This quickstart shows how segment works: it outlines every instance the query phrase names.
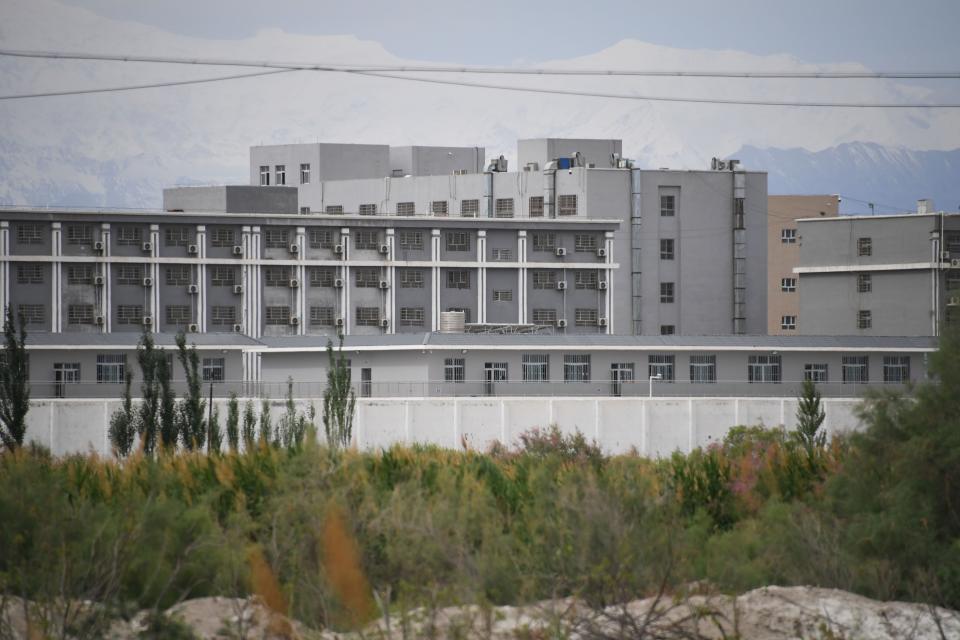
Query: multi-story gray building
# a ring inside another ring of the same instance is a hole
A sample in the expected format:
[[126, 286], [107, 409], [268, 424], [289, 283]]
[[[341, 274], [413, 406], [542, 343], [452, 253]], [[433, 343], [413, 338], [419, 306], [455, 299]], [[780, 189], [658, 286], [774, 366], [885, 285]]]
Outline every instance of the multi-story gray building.
[[921, 201], [918, 213], [877, 216], [845, 216], [797, 220], [796, 232], [799, 247], [798, 286], [800, 311], [798, 334], [816, 335], [938, 336], [942, 322], [960, 319], [960, 214], [931, 213], [927, 202]]

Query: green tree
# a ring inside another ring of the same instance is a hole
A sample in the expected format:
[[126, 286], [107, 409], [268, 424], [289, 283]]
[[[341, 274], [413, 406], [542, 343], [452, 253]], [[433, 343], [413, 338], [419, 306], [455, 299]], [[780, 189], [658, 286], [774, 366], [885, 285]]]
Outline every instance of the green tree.
[[172, 369], [166, 353], [160, 353], [157, 365], [157, 376], [160, 388], [159, 425], [160, 440], [164, 448], [171, 451], [176, 449], [179, 438], [179, 426], [176, 419], [176, 398], [172, 386]]
[[328, 364], [327, 377], [327, 385], [324, 392], [322, 417], [328, 446], [335, 449], [348, 447], [352, 440], [352, 430], [356, 399], [351, 383], [351, 372], [343, 353], [343, 335], [340, 334], [337, 352], [335, 357], [332, 341], [328, 340], [327, 345]]
[[256, 441], [256, 430], [257, 418], [255, 408], [253, 401], [248, 399], [244, 406], [243, 423], [242, 437], [244, 445], [246, 451], [251, 451]]
[[235, 392], [231, 392], [227, 407], [226, 430], [226, 435], [229, 448], [233, 452], [238, 451], [240, 436], [239, 430], [240, 416], [239, 403]]
[[133, 375], [131, 371], [125, 370], [125, 386], [122, 398], [123, 403], [121, 408], [116, 410], [111, 416], [108, 431], [108, 436], [115, 455], [121, 458], [126, 457], [132, 449], [137, 431], [137, 415], [134, 410], [132, 404], [131, 390]]
[[139, 419], [137, 425], [144, 453], [151, 454], [155, 448], [159, 429], [161, 397], [161, 383], [160, 378], [165, 370], [165, 356], [162, 350], [156, 348], [152, 335], [145, 327], [141, 335], [137, 348], [137, 358], [142, 377], [141, 390], [141, 396], [142, 400], [138, 408]]
[[185, 334], [181, 332], [176, 335], [176, 343], [178, 350], [178, 359], [183, 369], [187, 387], [186, 394], [180, 403], [178, 413], [179, 431], [185, 447], [189, 450], [201, 449], [206, 441], [206, 422], [204, 418], [206, 403], [203, 397], [202, 378], [200, 370], [199, 357], [195, 345], [187, 347]]
[[814, 454], [815, 450], [823, 447], [826, 439], [825, 432], [820, 429], [825, 419], [825, 414], [821, 401], [821, 394], [812, 380], [806, 379], [802, 383], [801, 393], [798, 399], [798, 405], [796, 413], [797, 425], [795, 433], [796, 439], [804, 448], [811, 458]]
[[22, 446], [26, 431], [26, 416], [29, 409], [30, 391], [28, 376], [28, 357], [25, 345], [27, 334], [25, 330], [25, 317], [19, 314], [16, 330], [12, 310], [8, 305], [4, 322], [4, 333], [3, 362], [0, 368], [0, 442], [8, 451]]

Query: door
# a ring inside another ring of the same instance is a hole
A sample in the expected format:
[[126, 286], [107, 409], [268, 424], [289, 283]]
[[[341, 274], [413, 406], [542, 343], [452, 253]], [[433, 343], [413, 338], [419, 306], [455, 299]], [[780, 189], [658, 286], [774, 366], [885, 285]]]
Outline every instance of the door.
[[632, 383], [634, 380], [634, 367], [633, 363], [613, 363], [611, 366], [611, 380], [612, 384], [611, 391], [611, 395], [620, 397], [623, 392], [623, 383]]
[[499, 382], [506, 382], [508, 378], [507, 373], [507, 363], [489, 363], [485, 363], [484, 374], [484, 394], [490, 396], [495, 395], [495, 385]]
[[79, 363], [54, 363], [54, 387], [55, 397], [60, 398], [66, 397], [66, 384], [79, 384], [80, 380], [80, 367]]
[[372, 397], [372, 368], [361, 368], [361, 397]]

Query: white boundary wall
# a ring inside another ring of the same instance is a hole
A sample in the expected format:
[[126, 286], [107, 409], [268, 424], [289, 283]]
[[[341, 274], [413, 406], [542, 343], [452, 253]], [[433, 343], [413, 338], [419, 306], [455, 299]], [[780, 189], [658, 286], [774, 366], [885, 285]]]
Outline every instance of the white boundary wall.
[[[464, 441], [473, 449], [483, 450], [496, 441], [514, 445], [520, 434], [530, 429], [555, 424], [565, 433], [581, 432], [589, 439], [595, 439], [608, 453], [625, 452], [633, 448], [644, 455], [663, 456], [720, 441], [732, 425], [795, 426], [796, 398], [567, 398], [451, 398], [358, 399], [353, 434], [360, 449], [377, 449], [397, 443], [427, 443], [449, 448], [462, 448]], [[33, 401], [29, 414], [27, 438], [49, 447], [55, 455], [94, 451], [103, 454], [110, 453], [107, 431], [110, 415], [122, 405], [118, 400], [67, 400]], [[825, 426], [828, 432], [848, 431], [860, 427], [855, 411], [861, 400], [854, 398], [822, 399], [826, 414]], [[271, 412], [275, 424], [286, 410], [283, 400], [273, 400]], [[311, 400], [317, 409], [316, 425], [322, 433], [321, 410], [322, 398]], [[217, 400], [222, 428], [226, 417], [226, 401]], [[311, 399], [297, 400], [299, 409], [308, 409]], [[255, 408], [259, 412], [260, 400], [254, 399]], [[241, 399], [241, 414], [245, 399]]]

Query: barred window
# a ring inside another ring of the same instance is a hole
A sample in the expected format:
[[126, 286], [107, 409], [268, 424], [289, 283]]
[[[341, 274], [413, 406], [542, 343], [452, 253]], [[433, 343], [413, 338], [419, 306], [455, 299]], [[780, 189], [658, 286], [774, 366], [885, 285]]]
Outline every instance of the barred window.
[[597, 271], [591, 270], [577, 270], [575, 273], [575, 289], [597, 289], [598, 285], [598, 275]]
[[884, 383], [907, 383], [910, 379], [910, 356], [883, 356], [883, 377]]
[[860, 310], [858, 313], [858, 329], [868, 329], [872, 328], [872, 312], [869, 310]]
[[675, 296], [675, 287], [673, 282], [665, 282], [660, 284], [660, 303], [673, 303]]
[[167, 285], [187, 285], [191, 283], [191, 267], [188, 265], [173, 265], [165, 267], [166, 276], [165, 280]]
[[449, 382], [462, 383], [465, 379], [465, 359], [461, 358], [446, 358], [444, 361], [444, 381]]
[[532, 272], [533, 284], [533, 289], [556, 289], [556, 271], [537, 270]]
[[359, 215], [376, 215], [377, 211], [377, 204], [359, 204]]
[[648, 356], [648, 376], [653, 377], [659, 376], [659, 379], [663, 382], [673, 382], [675, 379], [675, 355], [652, 354]]
[[363, 229], [359, 229], [355, 231], [354, 240], [354, 245], [357, 250], [376, 250], [378, 247], [378, 234], [377, 230]]
[[492, 294], [492, 298], [493, 302], [511, 302], [513, 299], [513, 290], [493, 290]]
[[328, 249], [333, 247], [334, 243], [333, 231], [331, 229], [311, 228], [309, 231], [309, 243], [311, 248], [315, 248]]
[[314, 267], [310, 269], [310, 287], [333, 287], [335, 278], [335, 268], [331, 267]]
[[752, 355], [748, 357], [748, 382], [753, 383], [779, 383], [781, 380], [781, 357], [778, 355]]
[[17, 284], [42, 284], [44, 281], [44, 272], [43, 265], [30, 263], [32, 264], [21, 264], [17, 265]]
[[211, 310], [211, 324], [214, 326], [231, 326], [237, 323], [237, 308], [234, 306], [221, 306], [213, 306]]
[[456, 251], [458, 252], [469, 251], [471, 246], [470, 235], [466, 232], [458, 232], [448, 231], [445, 236], [446, 240], [446, 250], [451, 252]]
[[209, 267], [211, 268], [211, 282], [212, 286], [234, 286], [236, 283], [236, 271], [234, 267], [228, 266], [214, 266]]
[[334, 326], [334, 308], [327, 306], [310, 306], [310, 326]]
[[112, 384], [119, 384], [124, 382], [125, 378], [126, 354], [97, 354], [97, 383]]
[[39, 224], [27, 223], [22, 223], [17, 225], [17, 231], [16, 236], [18, 244], [38, 245], [43, 243], [43, 226]]
[[330, 214], [343, 214], [344, 210], [342, 205], [326, 205], [325, 209], [325, 213]]
[[290, 309], [286, 306], [266, 306], [264, 316], [266, 325], [285, 325], [289, 324], [290, 316]]
[[514, 215], [514, 202], [513, 198], [499, 198], [495, 200], [495, 207], [494, 209], [495, 217], [500, 218], [512, 218]]
[[549, 381], [549, 355], [533, 354], [524, 354], [522, 357], [522, 378], [524, 382], [545, 382]]
[[560, 195], [557, 197], [558, 213], [559, 216], [569, 216], [577, 214], [577, 195]]
[[265, 248], [276, 248], [285, 249], [289, 248], [289, 230], [285, 229], [267, 228], [264, 232]]
[[551, 232], [543, 232], [539, 233], [533, 233], [532, 246], [534, 252], [553, 252], [556, 247], [556, 235]]
[[448, 202], [449, 201], [444, 200], [440, 201], [431, 201], [431, 212], [433, 216], [440, 217], [446, 217], [449, 215]]
[[355, 310], [356, 326], [378, 326], [379, 322], [379, 307], [361, 307], [357, 306]]
[[354, 269], [355, 279], [355, 284], [357, 288], [377, 288], [379, 284], [380, 276], [379, 268], [374, 267], [359, 267]]
[[781, 230], [781, 242], [785, 244], [795, 244], [797, 240], [797, 228], [785, 228]]
[[144, 269], [143, 265], [137, 264], [118, 264], [116, 267], [116, 285], [141, 285], [144, 277]]
[[92, 284], [93, 274], [93, 265], [87, 264], [72, 264], [67, 266], [67, 283], [71, 285], [84, 284]]
[[492, 259], [495, 261], [511, 261], [513, 258], [511, 249], [495, 248], [492, 251]]
[[459, 289], [471, 289], [470, 280], [470, 270], [447, 270], [446, 288]]
[[661, 215], [663, 217], [671, 217], [675, 215], [676, 208], [675, 207], [675, 195], [661, 195], [660, 199]]
[[590, 234], [575, 234], [575, 252], [595, 252], [598, 247], [598, 240], [597, 236]]
[[165, 308], [165, 320], [167, 324], [174, 325], [185, 325], [191, 323], [191, 309], [190, 305], [167, 305]]
[[190, 230], [188, 227], [176, 227], [165, 227], [165, 246], [170, 247], [184, 247], [191, 243]]
[[89, 225], [80, 225], [75, 224], [67, 226], [66, 230], [67, 242], [71, 245], [92, 245], [94, 241], [93, 238], [93, 227]]
[[529, 217], [544, 217], [544, 200], [543, 196], [533, 196], [529, 198], [528, 206], [529, 212]]
[[45, 306], [42, 304], [18, 304], [18, 316], [24, 320], [26, 324], [30, 325], [45, 324]]
[[564, 383], [581, 382], [589, 382], [591, 377], [591, 356], [588, 354], [579, 354], [575, 355], [564, 355]]
[[[946, 250], [953, 254], [960, 254], [960, 233], [953, 233], [947, 232], [945, 235], [945, 240], [944, 242]], [[954, 257], [960, 257], [960, 256], [951, 256]]]
[[781, 278], [781, 291], [786, 293], [791, 292], [796, 292], [797, 284], [797, 279], [794, 277], [790, 277], [786, 278]]
[[70, 304], [67, 309], [68, 325], [92, 324], [94, 321], [94, 306], [91, 304]]
[[674, 260], [674, 239], [660, 239], [660, 260]]
[[131, 226], [120, 226], [117, 231], [117, 244], [121, 246], [140, 246], [142, 242], [142, 228]]
[[264, 266], [262, 269], [264, 286], [269, 287], [285, 287], [289, 286], [290, 274], [290, 266]]
[[675, 325], [669, 324], [660, 325], [660, 335], [673, 335], [676, 333], [676, 329]]
[[203, 358], [201, 364], [202, 381], [207, 382], [222, 382], [225, 378], [225, 358]]
[[399, 271], [400, 281], [400, 288], [423, 288], [424, 284], [424, 274], [422, 270], [415, 270], [405, 269]]
[[797, 320], [797, 315], [782, 315], [781, 318], [781, 330], [796, 330]]
[[122, 304], [117, 306], [117, 323], [123, 325], [128, 325], [141, 324], [143, 316], [143, 305], [124, 305]]
[[402, 307], [400, 310], [400, 322], [401, 326], [424, 326], [424, 307]]
[[691, 355], [689, 359], [690, 383], [716, 383], [716, 355]]
[[396, 206], [396, 215], [401, 216], [415, 216], [415, 202], [398, 202]]
[[533, 309], [531, 315], [532, 322], [536, 325], [555, 325], [557, 318], [557, 311], [553, 309]]
[[597, 326], [597, 322], [598, 314], [596, 309], [584, 308], [577, 308], [575, 311], [575, 325], [581, 327]]
[[399, 237], [399, 245], [401, 249], [410, 250], [423, 250], [423, 233], [419, 231], [409, 231], [405, 230], [400, 232]]
[[815, 363], [811, 364], [805, 364], [804, 369], [804, 379], [814, 382], [820, 382], [824, 383], [828, 382], [828, 365], [825, 363]]
[[948, 291], [953, 291], [960, 290], [960, 270], [954, 270], [946, 271], [945, 286]]
[[211, 230], [211, 246], [220, 248], [225, 247], [231, 247], [236, 245], [236, 234], [234, 229], [222, 227], [216, 227]]
[[868, 292], [872, 292], [872, 278], [871, 274], [857, 274], [857, 290], [861, 293]]
[[872, 256], [872, 239], [869, 237], [862, 237], [858, 239], [857, 244], [858, 252], [858, 256]]
[[868, 356], [842, 356], [842, 382], [846, 384], [861, 384], [869, 382], [869, 360]]
[[460, 213], [461, 217], [478, 217], [479, 211], [479, 200], [475, 199], [467, 199], [461, 201], [460, 208]]

